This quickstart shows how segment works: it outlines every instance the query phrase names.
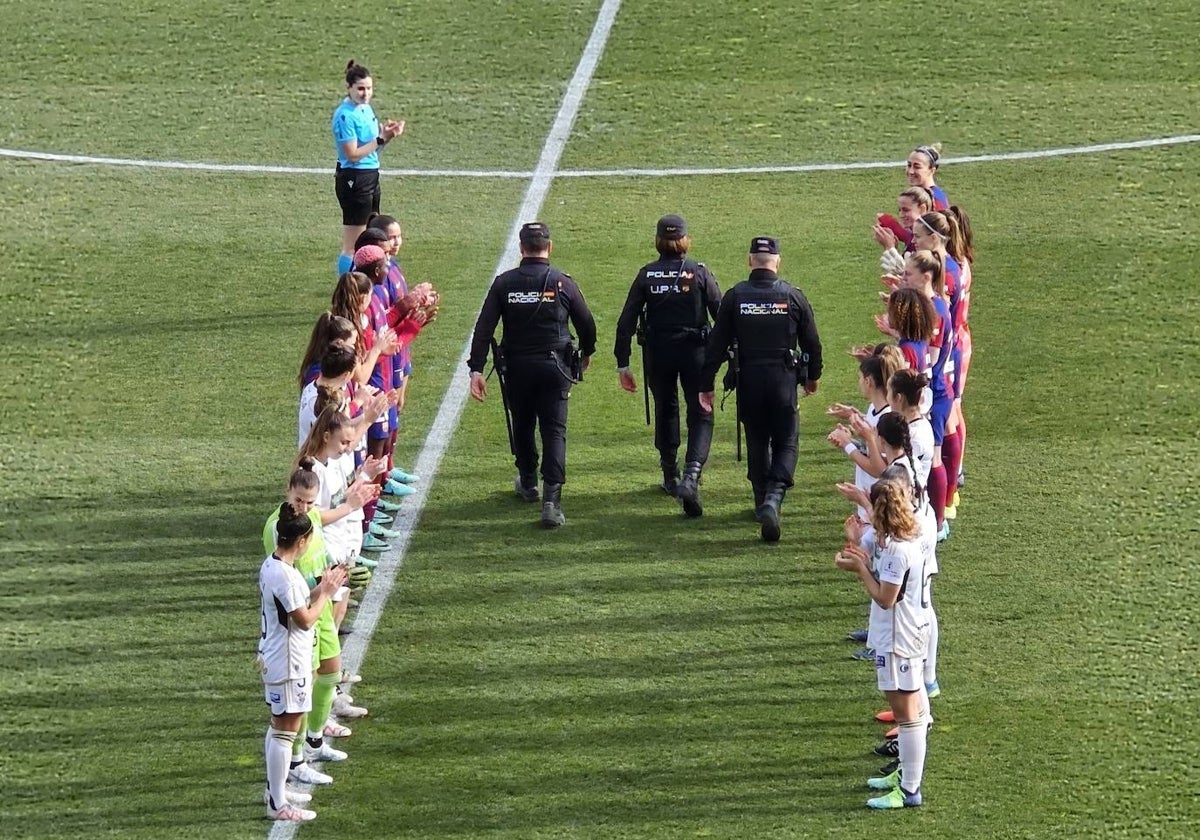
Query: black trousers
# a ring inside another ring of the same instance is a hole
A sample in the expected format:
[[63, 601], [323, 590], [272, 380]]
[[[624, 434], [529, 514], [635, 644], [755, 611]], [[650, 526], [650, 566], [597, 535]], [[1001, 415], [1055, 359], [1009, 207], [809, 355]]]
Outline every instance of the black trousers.
[[540, 431], [542, 450], [541, 474], [543, 481], [549, 484], [565, 484], [566, 434], [569, 392], [572, 383], [566, 374], [567, 368], [563, 360], [547, 357], [519, 357], [508, 360], [507, 387], [513, 426], [514, 460], [519, 473], [524, 476], [537, 474], [539, 460], [535, 431]]
[[712, 414], [703, 412], [699, 406], [700, 380], [705, 352], [704, 346], [689, 340], [670, 343], [648, 345], [642, 349], [646, 353], [647, 383], [653, 396], [655, 405], [655, 446], [660, 454], [660, 460], [666, 467], [675, 463], [680, 442], [680, 426], [679, 387], [683, 390], [686, 406], [687, 444], [684, 462], [705, 464], [711, 447], [714, 419]]
[[761, 489], [774, 482], [786, 488], [792, 486], [798, 451], [798, 403], [796, 374], [779, 363], [764, 364], [744, 364], [741, 369], [737, 388], [741, 415], [746, 437], [748, 471], [747, 476], [754, 488]]

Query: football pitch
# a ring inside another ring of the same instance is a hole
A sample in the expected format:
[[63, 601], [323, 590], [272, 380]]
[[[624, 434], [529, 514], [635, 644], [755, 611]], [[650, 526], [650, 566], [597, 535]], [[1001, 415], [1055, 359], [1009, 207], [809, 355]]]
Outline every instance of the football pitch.
[[[0, 78], [1, 335], [0, 635], [12, 655], [0, 680], [0, 837], [263, 838], [262, 697], [254, 662], [262, 522], [281, 495], [294, 452], [297, 367], [315, 317], [327, 305], [340, 235], [328, 124], [350, 56], [372, 68], [378, 114], [408, 120], [407, 133], [384, 151], [384, 211], [402, 219], [406, 275], [442, 291], [441, 317], [420, 336], [397, 461], [427, 468], [411, 538], [371, 585], [350, 644], [364, 679], [354, 694], [368, 708], [299, 836], [442, 838], [866, 838], [1187, 838], [1200, 834], [1200, 739], [1196, 735], [1200, 418], [1200, 210], [1200, 22], [1192, 0], [909, 3], [527, 2], [401, 2], [352, 9], [330, 4], [64, 0], [5, 8], [9, 60]], [[893, 212], [908, 150], [931, 140], [945, 145], [940, 183], [971, 215], [977, 242], [965, 488], [952, 535], [939, 554], [940, 679], [921, 810], [870, 814], [863, 781], [878, 770], [875, 676], [843, 638], [866, 614], [860, 585], [832, 565], [847, 508], [831, 490], [851, 469], [825, 441], [830, 402], [859, 402], [849, 346], [876, 339], [878, 251], [869, 234], [875, 212]], [[802, 400], [800, 461], [777, 546], [759, 542], [729, 409], [719, 413], [700, 520], [685, 520], [658, 488], [657, 458], [638, 396], [619, 390], [611, 354], [616, 318], [636, 269], [653, 257], [654, 220], [672, 211], [687, 217], [695, 248], [726, 290], [743, 277], [750, 236], [779, 236], [785, 276], [808, 294], [828, 360], [818, 395]], [[512, 469], [495, 381], [487, 403], [464, 405], [463, 346], [525, 207], [552, 226], [555, 262], [579, 281], [601, 331], [593, 368], [572, 395], [564, 530], [547, 534], [511, 492]]]

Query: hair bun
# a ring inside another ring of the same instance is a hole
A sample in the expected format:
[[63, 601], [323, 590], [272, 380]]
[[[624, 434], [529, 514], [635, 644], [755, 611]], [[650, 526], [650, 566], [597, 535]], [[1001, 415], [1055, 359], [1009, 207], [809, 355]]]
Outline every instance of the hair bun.
[[315, 459], [308, 456], [304, 456], [299, 459], [298, 466], [299, 469], [309, 471], [313, 471], [315, 467]]
[[308, 515], [299, 513], [290, 502], [285, 501], [280, 505], [278, 521], [276, 525], [276, 534], [278, 543], [282, 546], [288, 546], [310, 533], [313, 527], [312, 521]]

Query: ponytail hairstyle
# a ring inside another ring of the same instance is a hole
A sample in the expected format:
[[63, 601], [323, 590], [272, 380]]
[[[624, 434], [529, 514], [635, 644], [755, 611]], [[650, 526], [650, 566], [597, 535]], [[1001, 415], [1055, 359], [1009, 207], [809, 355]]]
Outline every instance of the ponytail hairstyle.
[[911, 441], [909, 422], [897, 412], [888, 412], [879, 418], [877, 429], [879, 438], [892, 447], [901, 450], [907, 459], [911, 474], [911, 481], [914, 499], [918, 507], [923, 503], [924, 495], [924, 488], [916, 481], [917, 469]]
[[923, 215], [934, 210], [935, 203], [932, 195], [930, 191], [920, 186], [912, 186], [899, 193], [900, 197], [907, 198], [916, 205]]
[[322, 385], [316, 385], [317, 395], [314, 404], [314, 415], [319, 415], [327, 406], [331, 406], [341, 413], [348, 415], [347, 409], [349, 400], [346, 390]]
[[973, 234], [970, 222], [965, 210], [957, 205], [952, 205], [948, 208], [947, 215], [957, 226], [957, 249], [952, 245], [947, 248], [958, 259], [973, 264], [975, 260], [975, 254], [973, 244]]
[[364, 66], [357, 63], [352, 57], [346, 65], [345, 74], [345, 79], [347, 87], [351, 87], [360, 80], [371, 77], [370, 71]]
[[278, 519], [276, 526], [276, 543], [278, 548], [287, 549], [294, 547], [305, 540], [311, 533], [313, 529], [313, 523], [308, 515], [299, 513], [290, 503], [285, 501], [280, 505]]
[[893, 412], [903, 408], [908, 409], [919, 408], [922, 391], [929, 386], [930, 379], [922, 372], [906, 368], [893, 374], [889, 381], [888, 386], [889, 393], [894, 394], [906, 404], [902, 406], [892, 405]]
[[923, 292], [915, 289], [902, 288], [894, 291], [890, 294], [888, 302], [888, 320], [892, 328], [896, 330], [902, 340], [928, 342], [934, 335], [939, 320], [933, 304]]
[[877, 389], [886, 391], [887, 379], [884, 374], [884, 363], [882, 358], [877, 355], [873, 355], [864, 359], [860, 362], [859, 369], [860, 374], [866, 379]]
[[321, 314], [314, 326], [300, 366], [298, 378], [301, 389], [306, 383], [306, 374], [310, 367], [320, 361], [330, 344], [336, 341], [349, 341], [356, 331], [352, 322], [327, 310]]
[[384, 233], [385, 241], [387, 228], [394, 224], [399, 225], [398, 221], [395, 217], [388, 215], [376, 213], [369, 217], [367, 224], [368, 229], [374, 229]]
[[957, 217], [947, 211], [939, 214], [945, 221], [948, 232], [946, 235], [946, 251], [957, 260], [963, 259], [964, 244], [962, 232], [959, 227]]
[[296, 464], [298, 465], [306, 458], [315, 460], [320, 458], [321, 452], [325, 446], [327, 437], [340, 431], [350, 422], [349, 418], [334, 405], [325, 405], [319, 413], [304, 443], [300, 448]]
[[890, 343], [881, 343], [875, 347], [874, 356], [880, 359], [882, 369], [883, 385], [885, 389], [892, 376], [898, 371], [906, 369], [909, 365], [902, 352], [897, 345]]
[[911, 495], [908, 487], [894, 479], [881, 479], [872, 486], [870, 496], [872, 512], [871, 519], [877, 535], [885, 539], [910, 540], [918, 536], [919, 526], [913, 508]]
[[340, 276], [332, 296], [330, 311], [350, 321], [357, 329], [355, 344], [356, 353], [361, 357], [365, 356], [365, 337], [361, 328], [360, 303], [362, 297], [370, 293], [372, 288], [371, 280], [361, 272], [349, 271]]
[[918, 272], [930, 274], [934, 291], [940, 297], [944, 297], [946, 293], [945, 270], [943, 258], [940, 253], [923, 249], [909, 253], [907, 257]]
[[289, 479], [288, 490], [297, 489], [313, 490], [319, 486], [319, 479], [314, 470], [316, 461], [312, 458], [307, 456], [299, 458]]

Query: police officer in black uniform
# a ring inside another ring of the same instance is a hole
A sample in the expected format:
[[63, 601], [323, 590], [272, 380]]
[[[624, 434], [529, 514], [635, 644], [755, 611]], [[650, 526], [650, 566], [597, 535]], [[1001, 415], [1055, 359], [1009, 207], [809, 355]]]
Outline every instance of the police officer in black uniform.
[[[503, 337], [500, 344], [506, 375], [515, 464], [519, 472], [514, 485], [519, 496], [528, 502], [537, 502], [538, 451], [535, 439], [535, 424], [540, 430], [542, 445], [542, 525], [556, 528], [566, 523], [561, 507], [561, 488], [565, 480], [566, 428], [570, 387], [588, 366], [596, 344], [596, 325], [575, 280], [550, 264], [549, 257], [553, 247], [548, 226], [541, 222], [525, 223], [519, 233], [521, 265], [494, 278], [475, 326], [469, 361], [471, 396], [482, 403], [486, 395], [483, 371], [496, 326], [503, 319]], [[568, 327], [568, 320], [578, 333], [579, 347], [576, 352]]]
[[[712, 441], [713, 413], [702, 411], [699, 403], [700, 379], [709, 327], [709, 317], [717, 314], [722, 294], [709, 268], [687, 257], [691, 244], [684, 218], [670, 214], [658, 220], [655, 245], [660, 259], [643, 267], [635, 278], [616, 327], [615, 353], [621, 388], [636, 393], [637, 382], [629, 367], [632, 339], [639, 330], [647, 381], [655, 403], [655, 441], [663, 473], [663, 490], [678, 497], [690, 518], [702, 515], [698, 484]], [[681, 480], [677, 460], [680, 436], [678, 387], [682, 385], [686, 404], [687, 442], [684, 473]]]
[[763, 540], [775, 543], [780, 537], [780, 508], [787, 488], [791, 487], [797, 458], [798, 433], [797, 386], [802, 385], [806, 394], [815, 393], [822, 370], [821, 344], [811, 308], [803, 292], [778, 278], [780, 259], [777, 239], [764, 236], [751, 240], [748, 279], [735, 286], [724, 297], [709, 339], [703, 375], [702, 405], [711, 412], [715, 377], [736, 339], [738, 362], [737, 400], [746, 435], [748, 470]]

